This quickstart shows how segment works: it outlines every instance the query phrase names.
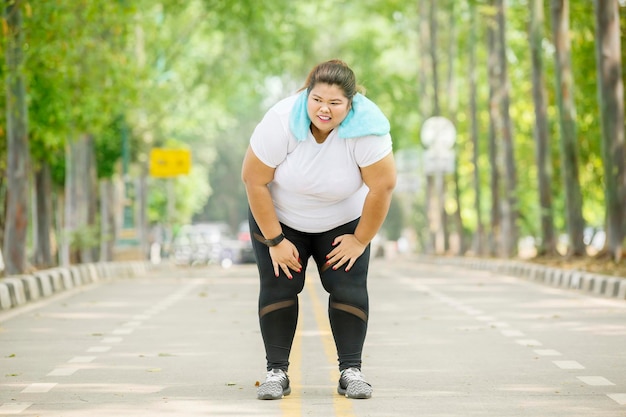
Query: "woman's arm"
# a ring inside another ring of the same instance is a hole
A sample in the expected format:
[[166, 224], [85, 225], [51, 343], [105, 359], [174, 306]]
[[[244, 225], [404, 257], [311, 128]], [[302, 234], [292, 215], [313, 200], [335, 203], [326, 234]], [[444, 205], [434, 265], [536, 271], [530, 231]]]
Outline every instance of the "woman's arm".
[[265, 238], [269, 239], [278, 236], [282, 230], [275, 212], [268, 185], [273, 180], [275, 168], [272, 168], [264, 164], [254, 153], [249, 146], [242, 165], [242, 178], [246, 191], [251, 211]]
[[333, 243], [335, 247], [327, 256], [329, 265], [336, 269], [347, 263], [346, 272], [352, 267], [356, 260], [362, 253], [381, 227], [388, 211], [396, 181], [396, 171], [393, 153], [389, 153], [386, 157], [371, 165], [361, 168], [361, 174], [364, 182], [369, 188], [364, 204], [361, 217], [353, 235], [346, 235], [338, 236]]
[[[267, 239], [275, 238], [283, 232], [277, 217], [268, 185], [274, 178], [275, 169], [264, 164], [249, 147], [244, 158], [242, 169], [242, 178], [246, 191], [251, 211], [263, 235]], [[279, 276], [279, 268], [283, 270], [288, 277], [292, 278], [289, 269], [298, 271], [302, 268], [298, 260], [298, 251], [292, 243], [286, 239], [277, 245], [270, 248], [270, 255], [274, 265], [275, 275]]]
[[367, 167], [361, 168], [361, 173], [364, 183], [368, 186], [369, 190], [365, 201], [361, 218], [354, 234], [359, 241], [366, 245], [372, 240], [382, 225], [388, 212], [392, 196], [396, 183], [396, 169], [392, 152], [381, 160]]

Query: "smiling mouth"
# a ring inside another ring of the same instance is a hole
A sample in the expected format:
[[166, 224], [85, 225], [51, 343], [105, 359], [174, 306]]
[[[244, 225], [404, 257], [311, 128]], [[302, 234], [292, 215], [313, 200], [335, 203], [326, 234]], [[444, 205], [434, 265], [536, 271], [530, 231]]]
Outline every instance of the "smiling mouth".
[[329, 116], [325, 116], [319, 115], [318, 118], [322, 121], [326, 122], [331, 120], [331, 117]]

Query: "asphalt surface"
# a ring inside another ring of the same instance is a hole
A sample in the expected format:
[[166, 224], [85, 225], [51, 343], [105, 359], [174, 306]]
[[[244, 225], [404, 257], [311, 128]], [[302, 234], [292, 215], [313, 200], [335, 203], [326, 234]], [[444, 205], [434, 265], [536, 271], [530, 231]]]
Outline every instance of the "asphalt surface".
[[375, 390], [370, 400], [350, 400], [336, 394], [337, 364], [326, 312], [327, 297], [314, 270], [308, 270], [307, 285], [301, 296], [300, 322], [291, 358], [292, 395], [277, 401], [257, 401], [255, 383], [264, 379], [264, 355], [256, 314], [258, 289], [254, 264], [230, 267], [176, 268], [153, 271], [143, 277], [114, 279], [80, 287], [0, 313], [0, 415], [54, 417], [267, 416], [367, 416], [386, 417], [403, 416], [450, 417], [482, 416], [583, 417], [626, 416], [626, 302], [545, 285], [488, 271], [399, 259], [373, 259], [370, 271], [370, 320], [363, 371]]

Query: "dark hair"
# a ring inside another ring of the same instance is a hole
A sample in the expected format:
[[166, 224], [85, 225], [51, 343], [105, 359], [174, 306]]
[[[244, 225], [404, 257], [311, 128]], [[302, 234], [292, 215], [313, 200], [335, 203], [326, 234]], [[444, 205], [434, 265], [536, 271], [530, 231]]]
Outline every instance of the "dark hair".
[[331, 85], [337, 85], [342, 89], [346, 97], [351, 100], [357, 92], [363, 91], [362, 87], [357, 85], [354, 73], [346, 63], [338, 59], [333, 59], [319, 64], [312, 69], [307, 78], [305, 84], [301, 90], [307, 89], [307, 93], [311, 91], [317, 83], [325, 83]]

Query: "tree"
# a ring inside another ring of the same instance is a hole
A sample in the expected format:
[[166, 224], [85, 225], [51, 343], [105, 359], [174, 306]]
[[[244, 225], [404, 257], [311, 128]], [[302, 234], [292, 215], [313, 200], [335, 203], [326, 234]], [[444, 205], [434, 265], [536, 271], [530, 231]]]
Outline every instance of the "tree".
[[[430, 246], [434, 253], [443, 254], [447, 248], [446, 217], [445, 202], [446, 188], [442, 173], [436, 173], [427, 175], [427, 203], [429, 216], [430, 234]], [[433, 116], [440, 116], [441, 112], [439, 88], [438, 23], [437, 13], [438, 9], [436, 0], [430, 0], [429, 9], [429, 58], [431, 66], [430, 71], [432, 85], [433, 109]]]
[[555, 53], [556, 91], [560, 118], [562, 179], [565, 191], [565, 206], [569, 244], [568, 254], [572, 256], [581, 256], [586, 253], [583, 239], [584, 227], [584, 220], [582, 214], [582, 198], [579, 179], [579, 169], [576, 124], [576, 109], [574, 99], [574, 84], [571, 61], [570, 29], [569, 20], [569, 0], [551, 0], [552, 27], [555, 47]]
[[535, 116], [536, 161], [538, 169], [538, 184], [542, 238], [538, 250], [539, 255], [548, 254], [552, 255], [556, 253], [556, 240], [554, 227], [552, 203], [550, 143], [547, 110], [547, 96], [544, 73], [542, 45], [544, 38], [543, 34], [544, 18], [544, 0], [531, 0], [529, 5], [531, 12], [529, 35], [532, 61], [533, 83], [533, 96]]
[[[448, 54], [448, 90], [447, 94], [448, 98], [448, 111], [449, 117], [456, 129], [458, 125], [458, 116], [459, 103], [458, 96], [458, 87], [455, 62], [457, 55], [457, 24], [459, 13], [455, 11], [455, 0], [450, 0], [448, 7], [449, 26], [448, 31], [449, 35]], [[454, 166], [453, 178], [455, 209], [453, 215], [458, 247], [456, 249], [456, 255], [462, 255], [465, 251], [464, 227], [463, 222], [460, 191], [459, 164], [456, 160]], [[457, 151], [454, 155], [458, 155]]]
[[497, 94], [499, 99], [500, 111], [500, 120], [498, 120], [497, 130], [499, 138], [502, 142], [502, 154], [500, 158], [500, 162], [504, 179], [504, 193], [502, 201], [503, 223], [502, 227], [503, 239], [503, 256], [512, 257], [517, 253], [517, 243], [519, 235], [517, 223], [519, 211], [517, 193], [517, 171], [515, 159], [515, 150], [510, 113], [510, 91], [506, 50], [507, 46], [506, 39], [506, 8], [504, 0], [495, 0], [497, 28], [497, 45], [499, 69], [498, 78], [499, 90]]
[[625, 234], [626, 190], [626, 164], [624, 118], [624, 92], [622, 76], [622, 70], [619, 14], [617, 0], [594, 0], [596, 22], [596, 55], [598, 79], [598, 93], [602, 126], [603, 159], [605, 176], [606, 228], [608, 249], [613, 259], [618, 263], [623, 257], [623, 242]]
[[[538, 59], [551, 50], [548, 39], [541, 39], [539, 18], [531, 22], [532, 49], [528, 37], [529, 9], [530, 1], [510, 1], [504, 27], [504, 2], [473, 0], [466, 2], [415, 0], [411, 4], [387, 0], [366, 0], [366, 4], [344, 2], [331, 9], [300, 1], [141, 0], [120, 2], [97, 0], [86, 2], [20, 2], [24, 20], [24, 61], [22, 67], [28, 93], [28, 144], [31, 156], [33, 209], [27, 219], [35, 227], [28, 253], [33, 253], [35, 266], [45, 266], [55, 237], [61, 242], [63, 223], [52, 212], [59, 213], [58, 205], [76, 192], [64, 189], [66, 165], [81, 162], [66, 157], [65, 149], [71, 139], [76, 154], [94, 154], [101, 196], [90, 195], [71, 219], [86, 219], [76, 228], [96, 228], [94, 210], [96, 202], [101, 209], [101, 259], [110, 258], [121, 203], [111, 197], [122, 181], [120, 169], [120, 130], [111, 126], [124, 119], [130, 147], [127, 181], [135, 187], [142, 209], [135, 213], [142, 224], [146, 205], [150, 223], [165, 221], [163, 182], [145, 178], [149, 148], [171, 144], [192, 149], [194, 168], [204, 168], [189, 178], [174, 181], [180, 223], [191, 220], [193, 216], [233, 222], [245, 214], [240, 188], [220, 179], [239, 176], [235, 171], [253, 127], [271, 102], [296, 90], [313, 63], [338, 56], [351, 64], [368, 93], [390, 118], [395, 151], [415, 147], [423, 120], [440, 112], [457, 123], [458, 178], [445, 184], [456, 193], [445, 201], [451, 215], [454, 202], [465, 225], [449, 228], [460, 233], [464, 226], [481, 237], [491, 209], [492, 248], [508, 252], [515, 244], [516, 215], [521, 233], [533, 235], [548, 245], [548, 183], [552, 189], [552, 215], [554, 234], [581, 235], [570, 230], [576, 218], [589, 220], [591, 226], [609, 225], [609, 199], [624, 192], [605, 189], [608, 149], [603, 145], [597, 97], [600, 66], [593, 64], [595, 47], [593, 2], [572, 2], [568, 39], [572, 63], [563, 83], [569, 90], [544, 89], [544, 106], [539, 102], [541, 80], [533, 82], [533, 54], [535, 62], [534, 76], [562, 77], [561, 68], [546, 60], [544, 69]], [[0, 223], [14, 223], [15, 215], [5, 213], [8, 176], [7, 164], [17, 161], [8, 155], [6, 129], [0, 129]], [[539, 138], [546, 124], [552, 137], [568, 114], [572, 116], [574, 137], [566, 147], [564, 141]], [[424, 235], [429, 231], [424, 209], [411, 206], [406, 220]], [[446, 228], [450, 218], [434, 204], [431, 218], [442, 223], [444, 246], [449, 249]], [[551, 114], [560, 98], [563, 104], [559, 119], [541, 121], [543, 113]], [[86, 153], [76, 141], [92, 138], [94, 143]], [[469, 79], [453, 77], [459, 69], [468, 70]], [[5, 127], [6, 107], [0, 113], [0, 126]], [[525, 164], [524, 170], [513, 171], [514, 161]], [[93, 164], [80, 170], [93, 176]], [[491, 46], [482, 40], [488, 28]], [[561, 39], [555, 37], [555, 45], [561, 55]], [[1, 72], [8, 87], [8, 67]], [[487, 147], [487, 123], [492, 137]], [[232, 143], [232, 151], [221, 147]], [[226, 153], [231, 159], [216, 157]]]
[[7, 155], [8, 159], [7, 170], [8, 181], [6, 225], [4, 240], [6, 272], [10, 275], [24, 273], [27, 267], [26, 246], [26, 239], [28, 219], [29, 161], [28, 122], [24, 68], [23, 51], [24, 40], [22, 22], [22, 3], [11, 0], [6, 0], [5, 15], [7, 30], [7, 39], [5, 55], [7, 72], [6, 77], [7, 143]]
[[499, 163], [499, 159], [500, 149], [498, 141], [498, 133], [502, 124], [501, 116], [499, 75], [500, 67], [498, 50], [497, 29], [497, 24], [491, 17], [487, 26], [488, 48], [488, 63], [489, 103], [489, 143], [490, 183], [491, 198], [490, 237], [489, 253], [496, 256], [498, 248], [503, 248], [502, 241], [501, 186], [501, 171]]
[[479, 156], [480, 152], [479, 139], [478, 102], [477, 81], [477, 34], [478, 28], [476, 4], [472, 1], [470, 9], [469, 74], [470, 74], [469, 95], [470, 131], [471, 141], [473, 148], [472, 158], [473, 172], [474, 204], [474, 208], [476, 215], [476, 226], [474, 242], [474, 251], [479, 255], [483, 255], [485, 247], [484, 242], [484, 227], [482, 218], [481, 189], [479, 162]]

